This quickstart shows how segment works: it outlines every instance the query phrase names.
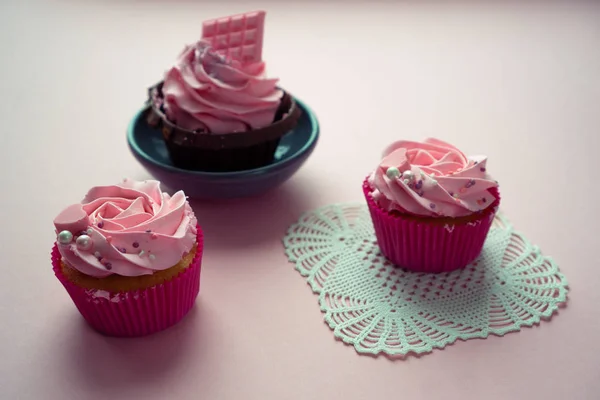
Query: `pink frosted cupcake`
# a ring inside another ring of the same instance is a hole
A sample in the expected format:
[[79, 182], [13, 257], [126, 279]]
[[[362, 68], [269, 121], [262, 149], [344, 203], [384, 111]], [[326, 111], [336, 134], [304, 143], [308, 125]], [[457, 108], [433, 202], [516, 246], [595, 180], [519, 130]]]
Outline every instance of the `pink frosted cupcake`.
[[122, 184], [92, 188], [81, 202], [67, 207], [54, 220], [57, 239], [52, 251], [53, 270], [88, 323], [99, 332], [112, 336], [141, 336], [162, 330], [180, 321], [192, 307], [198, 294], [203, 244], [203, 237], [193, 212], [182, 190], [171, 196], [160, 191], [160, 183], [156, 181], [137, 182], [126, 179]]
[[204, 21], [201, 40], [185, 47], [174, 64], [166, 73], [163, 81], [149, 90], [149, 103], [151, 108], [148, 118], [149, 124], [161, 129], [169, 155], [174, 165], [182, 169], [218, 172], [245, 170], [261, 167], [272, 161], [281, 138], [296, 126], [301, 112], [293, 97], [278, 86], [278, 79], [267, 76], [265, 62], [262, 55], [265, 17], [264, 10]]
[[363, 189], [373, 222], [378, 243], [383, 254], [397, 266], [420, 272], [443, 272], [463, 268], [478, 257], [499, 205], [500, 199], [497, 182], [489, 178], [486, 172], [486, 156], [467, 157], [453, 145], [434, 139], [428, 139], [423, 142], [399, 141], [392, 144], [383, 152], [383, 158], [377, 168], [363, 183]]

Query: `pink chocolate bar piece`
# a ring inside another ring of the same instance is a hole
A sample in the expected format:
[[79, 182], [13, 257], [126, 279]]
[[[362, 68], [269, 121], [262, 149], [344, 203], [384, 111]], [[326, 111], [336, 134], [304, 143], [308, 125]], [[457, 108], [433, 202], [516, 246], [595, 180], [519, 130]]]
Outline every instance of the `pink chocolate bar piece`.
[[244, 65], [262, 61], [262, 54], [264, 27], [264, 23], [266, 12], [262, 11], [248, 12], [250, 13], [241, 14], [210, 20], [203, 22], [202, 39], [210, 44], [217, 52], [230, 59], [238, 61]]

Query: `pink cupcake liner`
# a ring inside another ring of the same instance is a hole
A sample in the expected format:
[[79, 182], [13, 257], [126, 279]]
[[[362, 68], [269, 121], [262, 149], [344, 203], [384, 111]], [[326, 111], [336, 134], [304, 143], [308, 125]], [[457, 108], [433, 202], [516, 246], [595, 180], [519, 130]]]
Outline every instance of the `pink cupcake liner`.
[[478, 218], [458, 218], [454, 220], [447, 218], [438, 220], [434, 218], [428, 219], [388, 212], [377, 205], [371, 195], [372, 191], [366, 179], [363, 185], [363, 190], [369, 209], [379, 247], [386, 258], [397, 266], [417, 272], [432, 273], [448, 272], [465, 267], [476, 259], [480, 254], [492, 223], [499, 204], [500, 197], [497, 191], [493, 193], [497, 199], [496, 203], [484, 210]]
[[110, 292], [103, 290], [82, 288], [69, 281], [60, 269], [61, 257], [56, 242], [52, 250], [51, 258], [54, 272], [69, 294], [84, 319], [97, 331], [108, 336], [123, 337], [136, 337], [148, 335], [168, 328], [183, 319], [193, 306], [199, 292], [200, 284], [201, 263], [203, 251], [203, 233], [198, 225], [197, 230], [197, 247], [196, 254], [190, 265], [176, 277], [162, 284], [147, 289], [124, 292]]

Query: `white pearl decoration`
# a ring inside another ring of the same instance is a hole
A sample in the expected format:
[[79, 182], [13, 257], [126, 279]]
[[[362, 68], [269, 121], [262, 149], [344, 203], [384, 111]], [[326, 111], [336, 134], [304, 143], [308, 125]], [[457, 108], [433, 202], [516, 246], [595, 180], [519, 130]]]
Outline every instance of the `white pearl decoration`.
[[405, 179], [410, 181], [414, 179], [414, 175], [412, 171], [411, 170], [407, 170], [402, 174]]
[[70, 243], [73, 239], [73, 235], [70, 231], [66, 230], [62, 230], [58, 235], [57, 238], [58, 242], [62, 245], [66, 245]]
[[86, 251], [91, 249], [93, 243], [91, 237], [87, 235], [80, 235], [76, 240], [76, 244], [78, 249], [81, 250]]
[[390, 179], [394, 179], [401, 176], [401, 174], [397, 167], [389, 167], [386, 172], [387, 177]]

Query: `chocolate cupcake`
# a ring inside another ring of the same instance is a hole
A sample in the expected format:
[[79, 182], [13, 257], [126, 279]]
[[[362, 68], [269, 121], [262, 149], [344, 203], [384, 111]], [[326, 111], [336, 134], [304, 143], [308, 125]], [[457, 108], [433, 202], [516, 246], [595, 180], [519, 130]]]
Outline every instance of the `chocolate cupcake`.
[[163, 81], [149, 89], [149, 108], [148, 123], [161, 129], [171, 160], [175, 166], [186, 169], [220, 172], [257, 168], [271, 162], [281, 138], [295, 127], [301, 113], [292, 96], [277, 86], [277, 79], [267, 78], [262, 54], [263, 31], [265, 12], [259, 11], [204, 22], [202, 39], [195, 44], [186, 46], [173, 67], [166, 73]]

